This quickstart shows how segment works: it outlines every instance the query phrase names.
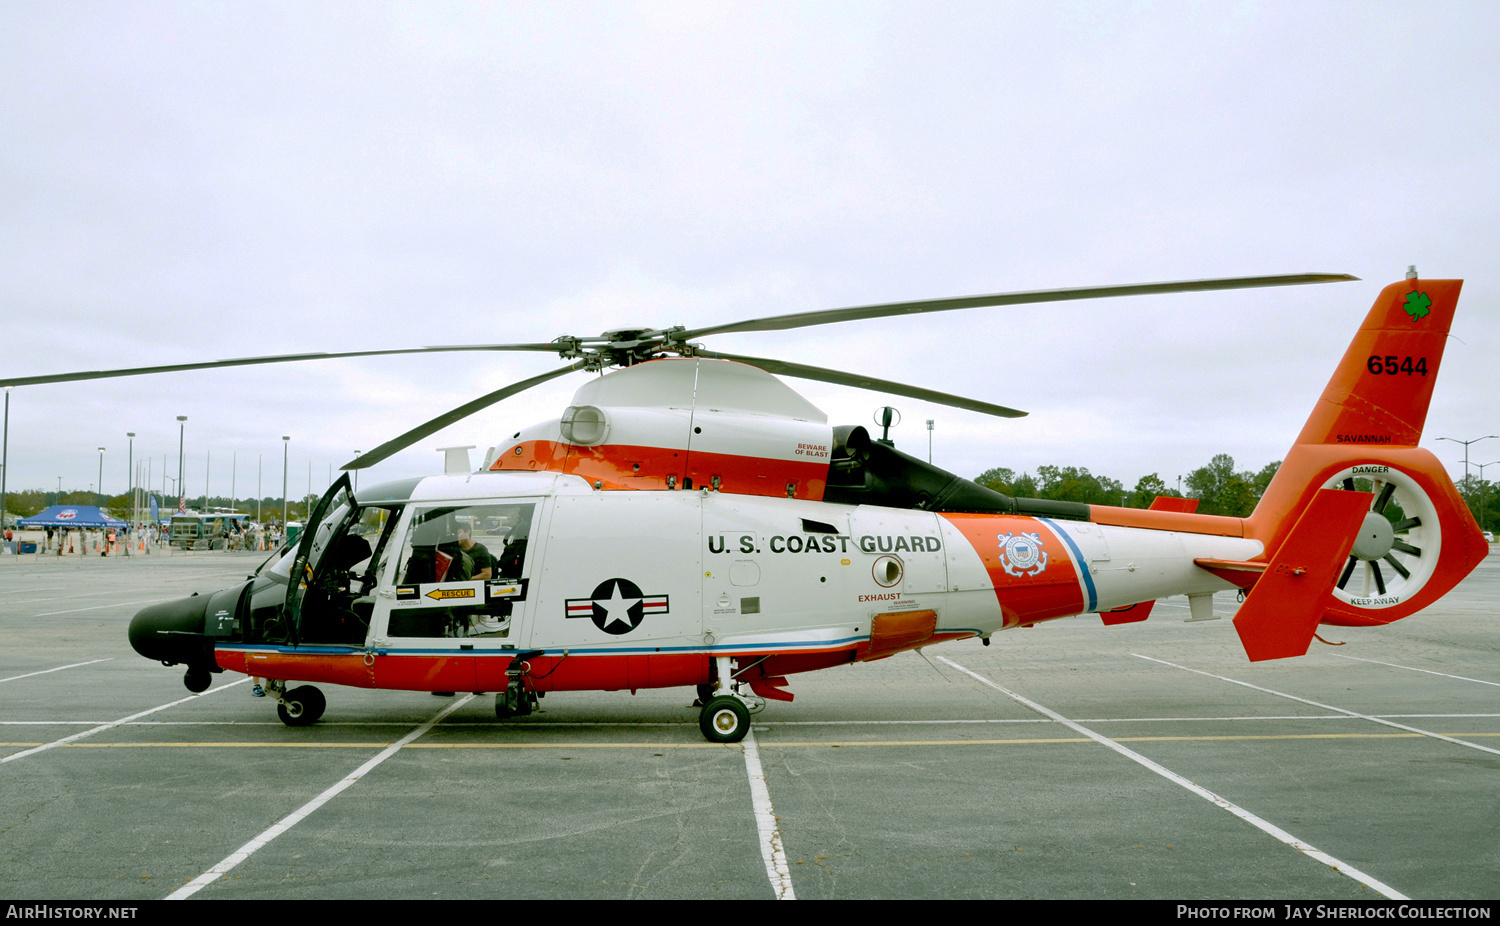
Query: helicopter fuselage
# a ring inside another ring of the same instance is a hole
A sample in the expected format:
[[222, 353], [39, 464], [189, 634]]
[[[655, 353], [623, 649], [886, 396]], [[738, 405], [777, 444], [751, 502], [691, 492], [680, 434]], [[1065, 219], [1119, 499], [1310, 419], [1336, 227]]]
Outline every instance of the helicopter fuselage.
[[[772, 697], [786, 674], [890, 656], [904, 650], [1088, 612], [1105, 612], [1170, 595], [1207, 594], [1234, 586], [1193, 564], [1195, 557], [1244, 561], [1263, 552], [1257, 540], [1008, 515], [942, 513], [722, 494], [711, 491], [604, 492], [575, 475], [492, 472], [373, 486], [317, 524], [308, 587], [293, 626], [281, 611], [293, 550], [237, 591], [229, 620], [209, 621], [215, 668], [269, 678], [406, 690], [493, 691], [507, 686], [506, 671], [518, 652], [529, 653], [531, 691], [635, 689], [709, 684], [717, 657], [732, 657], [759, 695]], [[477, 580], [453, 537], [461, 529], [497, 558], [496, 572]], [[351, 537], [371, 554], [361, 563], [342, 563], [339, 550]]]

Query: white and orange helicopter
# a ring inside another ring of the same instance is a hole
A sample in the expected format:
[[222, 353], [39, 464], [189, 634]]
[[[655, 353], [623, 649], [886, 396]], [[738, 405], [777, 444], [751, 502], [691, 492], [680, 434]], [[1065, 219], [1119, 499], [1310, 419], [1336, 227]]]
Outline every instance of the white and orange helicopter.
[[460, 406], [344, 466], [366, 467], [484, 407], [573, 370], [610, 371], [583, 386], [560, 417], [517, 432], [489, 449], [479, 472], [468, 472], [466, 450], [451, 473], [351, 489], [347, 473], [319, 500], [298, 543], [276, 552], [249, 580], [224, 590], [146, 607], [130, 622], [130, 642], [142, 656], [186, 668], [185, 685], [200, 692], [224, 670], [265, 678], [285, 724], [307, 726], [324, 715], [326, 697], [309, 682], [396, 690], [495, 692], [498, 717], [528, 714], [546, 692], [697, 687], [701, 731], [710, 741], [737, 742], [768, 700], [791, 700], [787, 676], [920, 648], [1084, 613], [1098, 613], [1106, 625], [1145, 620], [1159, 597], [1187, 596], [1193, 620], [1210, 618], [1217, 591], [1247, 595], [1233, 622], [1251, 661], [1305, 655], [1319, 625], [1378, 626], [1412, 615], [1451, 590], [1489, 551], [1479, 529], [1436, 456], [1418, 445], [1461, 285], [1459, 280], [1419, 280], [1414, 272], [1381, 292], [1254, 512], [1247, 519], [1196, 514], [1196, 500], [1160, 497], [1146, 510], [1003, 496], [908, 455], [861, 427], [837, 426], [771, 373], [857, 386], [1007, 417], [1025, 414], [1014, 409], [839, 371], [705, 350], [696, 338], [905, 314], [1048, 301], [1353, 280], [1347, 275], [1309, 274], [1013, 293], [811, 312], [701, 328], [633, 329], [543, 343], [295, 355], [1, 380], [16, 385], [307, 359], [456, 350], [554, 351], [570, 363]]

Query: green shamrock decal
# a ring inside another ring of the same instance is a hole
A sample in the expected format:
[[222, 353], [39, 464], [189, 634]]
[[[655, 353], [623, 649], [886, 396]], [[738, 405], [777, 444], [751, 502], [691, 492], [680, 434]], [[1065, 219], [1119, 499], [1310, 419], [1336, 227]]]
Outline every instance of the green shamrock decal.
[[1412, 292], [1407, 295], [1404, 308], [1414, 322], [1428, 315], [1431, 301], [1425, 292]]

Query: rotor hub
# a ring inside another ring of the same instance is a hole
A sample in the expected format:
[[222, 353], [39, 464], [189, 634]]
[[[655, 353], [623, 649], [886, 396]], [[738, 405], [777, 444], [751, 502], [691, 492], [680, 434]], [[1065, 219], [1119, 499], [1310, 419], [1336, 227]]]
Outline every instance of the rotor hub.
[[1394, 545], [1395, 535], [1393, 525], [1382, 513], [1371, 511], [1366, 514], [1358, 536], [1353, 546], [1352, 554], [1367, 562], [1381, 559], [1388, 554]]

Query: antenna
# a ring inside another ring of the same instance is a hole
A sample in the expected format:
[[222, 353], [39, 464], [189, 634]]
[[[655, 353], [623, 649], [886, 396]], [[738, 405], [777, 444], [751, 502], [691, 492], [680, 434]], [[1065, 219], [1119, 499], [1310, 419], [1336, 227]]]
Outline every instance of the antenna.
[[467, 474], [471, 473], [468, 451], [477, 445], [438, 448], [439, 452], [445, 453], [445, 474]]
[[889, 447], [894, 447], [894, 443], [888, 437], [889, 428], [901, 420], [900, 412], [892, 406], [882, 406], [875, 414], [874, 422], [882, 427], [882, 435], [878, 442]]

